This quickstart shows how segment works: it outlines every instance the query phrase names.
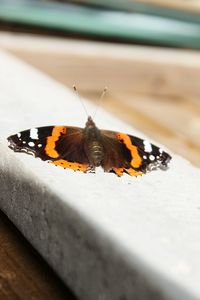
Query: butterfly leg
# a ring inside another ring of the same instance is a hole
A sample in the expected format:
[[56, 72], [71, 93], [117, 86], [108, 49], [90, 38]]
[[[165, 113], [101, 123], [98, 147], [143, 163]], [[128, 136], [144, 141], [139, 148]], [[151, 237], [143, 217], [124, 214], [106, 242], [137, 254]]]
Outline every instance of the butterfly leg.
[[95, 167], [92, 167], [92, 166], [88, 168], [88, 172], [91, 173], [95, 173]]

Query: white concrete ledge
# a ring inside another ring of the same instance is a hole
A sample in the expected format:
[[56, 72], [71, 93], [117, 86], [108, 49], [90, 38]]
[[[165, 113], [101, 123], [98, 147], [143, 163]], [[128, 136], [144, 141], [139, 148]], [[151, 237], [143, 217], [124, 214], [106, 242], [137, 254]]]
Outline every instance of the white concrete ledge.
[[[120, 179], [116, 175], [99, 172], [95, 174], [84, 174], [56, 167], [29, 156], [12, 152], [7, 146], [6, 136], [27, 128], [55, 124], [67, 124], [84, 126], [85, 116], [80, 104], [69, 90], [18, 60], [2, 52], [0, 56], [0, 123], [1, 148], [0, 165], [0, 207], [68, 285], [82, 300], [146, 300], [167, 299], [180, 300], [200, 299], [200, 255], [200, 170], [193, 167], [186, 161], [178, 156], [174, 156], [169, 170], [152, 172], [140, 178], [133, 178], [127, 175]], [[131, 128], [101, 111], [95, 121], [100, 127], [123, 131], [136, 134]]]

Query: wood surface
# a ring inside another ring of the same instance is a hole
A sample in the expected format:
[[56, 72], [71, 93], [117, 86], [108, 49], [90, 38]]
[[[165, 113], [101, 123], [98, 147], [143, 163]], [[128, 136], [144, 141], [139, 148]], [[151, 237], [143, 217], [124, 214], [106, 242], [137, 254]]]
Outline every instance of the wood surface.
[[68, 289], [55, 274], [52, 270], [46, 263], [25, 239], [21, 234], [2, 212], [0, 210], [0, 285], [0, 299], [5, 300], [42, 300], [46, 299], [57, 300], [74, 300], [76, 299]]

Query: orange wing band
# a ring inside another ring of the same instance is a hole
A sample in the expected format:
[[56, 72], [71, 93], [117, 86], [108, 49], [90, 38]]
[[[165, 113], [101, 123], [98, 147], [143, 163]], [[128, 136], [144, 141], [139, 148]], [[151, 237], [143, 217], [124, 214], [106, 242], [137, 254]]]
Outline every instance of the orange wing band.
[[143, 172], [134, 170], [135, 169], [130, 168], [126, 169], [122, 168], [115, 168], [113, 169], [116, 174], [120, 177], [122, 176], [124, 172], [126, 172], [131, 176], [137, 176], [135, 177], [140, 176], [144, 173]]
[[131, 168], [127, 169], [124, 170], [131, 176], [137, 176], [135, 177], [143, 175], [143, 172], [141, 171], [137, 171]]
[[88, 168], [88, 165], [86, 164], [82, 164], [73, 162], [69, 162], [63, 159], [59, 159], [61, 160], [57, 160], [50, 163], [52, 163], [57, 166], [62, 166], [60, 167], [67, 168], [75, 170], [73, 171], [78, 171], [87, 172]]
[[[132, 159], [130, 165], [134, 168], [138, 168], [140, 167], [142, 163], [142, 159], [139, 154], [136, 146], [132, 144], [130, 137], [127, 135], [122, 133], [118, 133], [117, 136], [117, 138], [123, 142], [127, 148], [128, 149], [130, 150]], [[127, 172], [131, 175], [128, 171]], [[127, 170], [129, 170], [128, 168]], [[134, 176], [133, 174], [132, 176]]]
[[58, 158], [59, 156], [58, 152], [55, 150], [56, 144], [56, 140], [57, 142], [62, 134], [66, 134], [67, 130], [66, 127], [62, 126], [55, 126], [52, 131], [52, 135], [47, 138], [47, 142], [46, 144], [45, 151], [48, 156], [52, 158]]

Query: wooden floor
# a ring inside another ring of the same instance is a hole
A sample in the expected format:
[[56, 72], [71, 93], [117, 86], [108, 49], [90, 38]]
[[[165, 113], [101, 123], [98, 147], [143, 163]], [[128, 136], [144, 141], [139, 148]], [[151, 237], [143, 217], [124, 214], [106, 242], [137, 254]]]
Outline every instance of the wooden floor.
[[42, 300], [46, 299], [57, 300], [74, 300], [76, 299], [68, 289], [55, 274], [52, 270], [46, 263], [25, 239], [21, 234], [2, 212], [0, 210], [0, 285], [0, 299], [5, 300], [24, 300], [33, 299]]

